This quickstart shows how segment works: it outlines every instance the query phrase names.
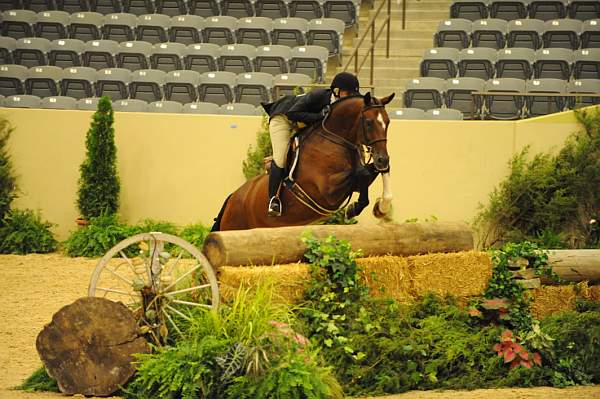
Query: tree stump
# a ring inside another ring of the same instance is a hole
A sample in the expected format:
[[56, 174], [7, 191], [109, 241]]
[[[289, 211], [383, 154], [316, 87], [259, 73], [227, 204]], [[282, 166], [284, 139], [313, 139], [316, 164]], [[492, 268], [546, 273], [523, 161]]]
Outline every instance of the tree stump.
[[49, 375], [57, 381], [59, 389], [65, 394], [78, 394], [98, 396], [108, 396], [116, 391], [131, 378], [135, 371], [133, 353], [149, 353], [150, 349], [145, 339], [138, 335], [136, 321], [131, 311], [123, 304], [96, 297], [86, 297], [79, 299], [72, 304], [64, 307], [54, 314], [51, 323], [45, 326], [38, 336], [36, 342], [37, 351]]

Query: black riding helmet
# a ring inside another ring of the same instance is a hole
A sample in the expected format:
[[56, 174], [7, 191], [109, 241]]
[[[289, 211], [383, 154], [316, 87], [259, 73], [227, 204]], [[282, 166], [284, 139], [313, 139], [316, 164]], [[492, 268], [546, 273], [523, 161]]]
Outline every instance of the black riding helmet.
[[344, 90], [353, 93], [359, 93], [359, 86], [360, 86], [358, 78], [354, 75], [348, 72], [341, 72], [336, 75], [333, 79], [331, 85], [331, 89], [335, 91], [336, 88], [340, 90]]

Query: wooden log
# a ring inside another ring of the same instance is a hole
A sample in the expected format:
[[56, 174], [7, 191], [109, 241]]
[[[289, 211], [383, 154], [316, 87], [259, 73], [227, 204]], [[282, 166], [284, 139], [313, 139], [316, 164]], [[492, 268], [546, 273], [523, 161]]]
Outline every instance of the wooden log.
[[[571, 282], [575, 282], [588, 281], [592, 283], [600, 282], [600, 250], [596, 249], [583, 249], [579, 250], [549, 250], [548, 263], [556, 274], [564, 280]], [[533, 269], [526, 269], [514, 272], [516, 277], [520, 277], [526, 279], [530, 279], [535, 277]], [[553, 284], [551, 280], [542, 276], [541, 280], [543, 284]]]
[[331, 235], [339, 239], [348, 240], [354, 250], [362, 250], [363, 256], [376, 256], [391, 255], [406, 256], [429, 253], [466, 251], [473, 249], [473, 237], [470, 229], [465, 223], [445, 222], [428, 223], [383, 224], [377, 225], [320, 225], [274, 228], [263, 228], [239, 231], [214, 232], [209, 234], [205, 241], [203, 251], [213, 267], [251, 265], [266, 265], [292, 263], [301, 260], [306, 248], [300, 238], [305, 231], [311, 231], [319, 240]]
[[57, 381], [59, 389], [66, 395], [80, 394], [88, 396], [108, 396], [115, 392], [131, 378], [135, 371], [133, 353], [150, 353], [150, 349], [144, 337], [138, 336], [136, 321], [132, 313], [125, 305], [100, 298], [86, 297], [62, 308], [53, 317], [51, 323], [45, 326], [38, 336], [36, 342], [37, 351], [49, 375]]

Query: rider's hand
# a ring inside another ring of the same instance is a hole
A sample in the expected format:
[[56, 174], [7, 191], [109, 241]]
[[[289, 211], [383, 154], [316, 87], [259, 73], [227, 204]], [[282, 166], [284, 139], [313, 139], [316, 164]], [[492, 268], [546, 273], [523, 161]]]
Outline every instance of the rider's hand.
[[325, 118], [329, 112], [330, 110], [330, 106], [328, 105], [326, 106], [322, 109], [320, 113], [321, 115], [321, 117]]

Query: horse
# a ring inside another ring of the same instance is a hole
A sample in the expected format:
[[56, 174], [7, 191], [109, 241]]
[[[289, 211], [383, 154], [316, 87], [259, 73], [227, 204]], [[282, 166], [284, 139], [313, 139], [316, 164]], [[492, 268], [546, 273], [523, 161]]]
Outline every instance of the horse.
[[[227, 198], [215, 220], [212, 231], [241, 230], [262, 227], [276, 227], [306, 225], [325, 219], [349, 202], [353, 192], [359, 192], [358, 200], [346, 207], [346, 217], [358, 216], [369, 203], [368, 188], [378, 174], [382, 174], [384, 186], [383, 198], [375, 204], [373, 212], [377, 218], [384, 218], [391, 207], [391, 194], [389, 174], [389, 156], [387, 150], [387, 129], [390, 121], [384, 107], [393, 99], [395, 93], [381, 99], [374, 98], [368, 93], [363, 96], [349, 96], [336, 101], [332, 104], [329, 112], [320, 124], [316, 124], [300, 135], [299, 153], [295, 161], [292, 152], [288, 157], [288, 171], [294, 163], [294, 173], [289, 176], [279, 194], [283, 205], [283, 214], [278, 217], [267, 216], [268, 198], [268, 175], [264, 174], [249, 180]], [[372, 162], [364, 165], [364, 146], [371, 152]]]

